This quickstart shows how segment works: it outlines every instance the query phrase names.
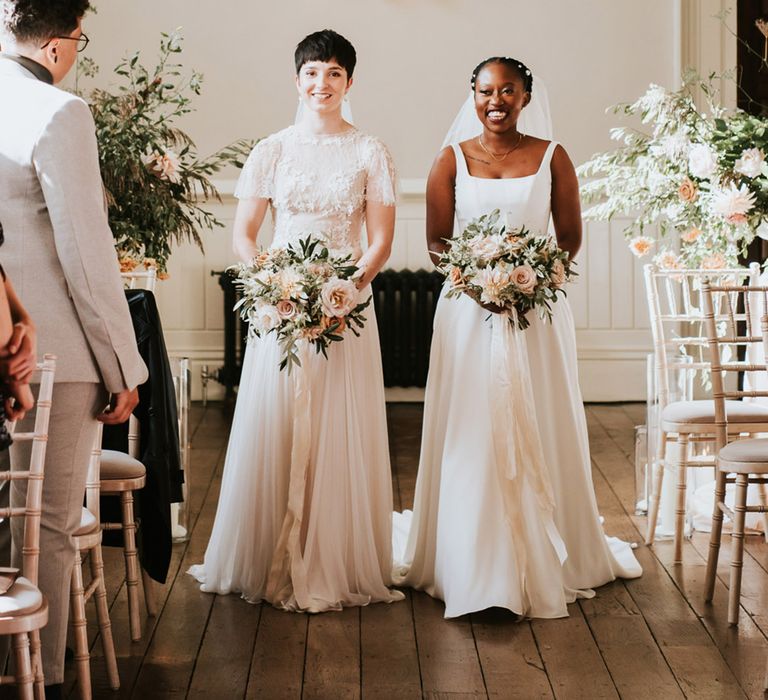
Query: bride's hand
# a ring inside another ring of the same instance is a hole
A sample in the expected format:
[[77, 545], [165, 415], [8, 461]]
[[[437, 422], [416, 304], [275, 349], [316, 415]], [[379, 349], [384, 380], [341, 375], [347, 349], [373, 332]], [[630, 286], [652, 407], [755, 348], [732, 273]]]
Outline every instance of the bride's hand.
[[495, 304], [487, 303], [483, 303], [478, 295], [469, 291], [470, 290], [465, 290], [468, 295], [479, 305], [484, 309], [489, 312], [498, 314], [503, 313], [505, 309]]

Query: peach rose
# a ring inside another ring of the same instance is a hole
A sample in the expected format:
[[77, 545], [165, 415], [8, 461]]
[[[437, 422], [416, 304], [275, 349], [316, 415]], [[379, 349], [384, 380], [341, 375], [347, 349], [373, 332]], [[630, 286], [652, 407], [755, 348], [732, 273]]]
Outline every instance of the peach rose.
[[532, 295], [536, 289], [537, 280], [535, 271], [529, 265], [525, 264], [513, 269], [510, 274], [510, 280], [518, 289], [522, 293], [526, 295]]
[[729, 215], [726, 219], [729, 223], [733, 224], [737, 224], [737, 225], [745, 223], [748, 219], [746, 215], [742, 213], [736, 213]]
[[701, 265], [702, 269], [722, 269], [727, 266], [727, 262], [724, 256], [720, 253], [713, 253], [713, 254], [706, 256], [702, 259]]
[[286, 320], [292, 320], [297, 314], [298, 308], [295, 302], [287, 299], [283, 299], [278, 302], [276, 306], [277, 312], [281, 319]]
[[695, 227], [693, 227], [687, 231], [686, 231], [681, 234], [681, 240], [686, 243], [693, 243], [702, 234], [701, 230]]
[[346, 316], [354, 309], [357, 303], [358, 294], [358, 290], [355, 284], [350, 280], [344, 280], [334, 277], [327, 281], [321, 289], [320, 295], [323, 311], [326, 315], [338, 318]]
[[463, 286], [465, 281], [460, 268], [454, 266], [451, 269], [449, 275], [449, 281], [454, 287], [458, 287]]
[[630, 250], [637, 258], [642, 257], [649, 253], [654, 244], [654, 240], [646, 236], [639, 236], [630, 240], [629, 245]]
[[131, 272], [138, 266], [138, 262], [134, 259], [127, 256], [124, 256], [119, 258], [120, 273], [126, 273]]
[[564, 263], [560, 260], [556, 260], [553, 264], [551, 276], [551, 282], [554, 287], [558, 289], [564, 285], [566, 281], [566, 273]]
[[679, 187], [678, 192], [680, 199], [686, 202], [691, 202], [695, 201], [698, 195], [698, 191], [696, 185], [690, 179], [686, 177]]
[[259, 266], [262, 266], [267, 263], [270, 259], [270, 255], [269, 251], [262, 251], [252, 259], [252, 264]]
[[334, 332], [339, 333], [343, 332], [346, 327], [346, 320], [343, 318], [324, 315], [321, 319], [320, 324], [320, 328], [321, 332], [328, 330], [333, 324], [338, 324]]

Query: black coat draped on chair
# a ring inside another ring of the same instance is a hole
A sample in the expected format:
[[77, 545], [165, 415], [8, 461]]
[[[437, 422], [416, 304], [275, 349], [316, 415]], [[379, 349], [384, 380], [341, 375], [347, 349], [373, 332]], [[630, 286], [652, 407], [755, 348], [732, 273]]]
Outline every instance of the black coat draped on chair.
[[[146, 486], [136, 493], [136, 515], [140, 525], [137, 532], [138, 551], [141, 565], [154, 580], [164, 584], [170, 563], [172, 543], [170, 503], [183, 501], [182, 486], [184, 479], [180, 456], [177, 407], [172, 374], [164, 340], [161, 323], [154, 295], [148, 289], [125, 290], [139, 351], [149, 370], [149, 380], [139, 387], [139, 403], [134, 413], [140, 425], [139, 458], [146, 468]], [[103, 448], [128, 452], [128, 423], [118, 426], [105, 426]], [[103, 498], [102, 503], [102, 518], [107, 521], [120, 522], [119, 504], [115, 498]], [[122, 544], [120, 532], [105, 532], [105, 544]]]

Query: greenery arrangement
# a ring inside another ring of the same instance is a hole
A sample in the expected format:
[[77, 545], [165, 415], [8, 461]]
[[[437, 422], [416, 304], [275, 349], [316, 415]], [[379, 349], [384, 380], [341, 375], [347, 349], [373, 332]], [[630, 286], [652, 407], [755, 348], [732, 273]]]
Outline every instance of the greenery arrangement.
[[[178, 119], [191, 111], [192, 96], [201, 94], [202, 76], [194, 71], [185, 77], [181, 65], [172, 59], [183, 51], [179, 32], [161, 34], [159, 61], [153, 70], [147, 70], [140, 62], [138, 52], [122, 60], [113, 71], [122, 81], [113, 91], [94, 89], [86, 93], [77, 90], [89, 103], [95, 120], [102, 175], [106, 191], [109, 220], [123, 271], [130, 270], [140, 265], [157, 268], [159, 275], [164, 276], [173, 244], [191, 240], [203, 249], [199, 230], [224, 225], [202, 205], [212, 199], [220, 201], [220, 196], [209, 178], [229, 164], [241, 167], [252, 146], [251, 141], [239, 140], [204, 158], [200, 157], [192, 138], [174, 125]], [[86, 58], [78, 65], [78, 87], [80, 76], [93, 77], [98, 67]]]
[[[577, 169], [580, 176], [595, 178], [582, 187], [582, 195], [587, 202], [599, 202], [584, 212], [586, 218], [609, 219], [618, 214], [631, 214], [634, 218], [625, 231], [632, 252], [640, 257], [655, 251], [655, 261], [663, 268], [698, 268], [715, 269], [737, 265], [738, 256], [754, 238], [759, 228], [768, 226], [768, 120], [740, 110], [727, 110], [718, 104], [717, 94], [709, 84], [687, 75], [681, 90], [671, 92], [653, 84], [636, 102], [613, 107], [614, 113], [638, 117], [647, 130], [622, 127], [611, 130], [611, 137], [622, 144], [617, 149], [595, 156]], [[704, 112], [697, 109], [692, 96], [695, 87], [700, 87], [707, 103]], [[645, 227], [657, 224], [659, 241], [645, 234]], [[678, 235], [663, 240], [671, 232]]]

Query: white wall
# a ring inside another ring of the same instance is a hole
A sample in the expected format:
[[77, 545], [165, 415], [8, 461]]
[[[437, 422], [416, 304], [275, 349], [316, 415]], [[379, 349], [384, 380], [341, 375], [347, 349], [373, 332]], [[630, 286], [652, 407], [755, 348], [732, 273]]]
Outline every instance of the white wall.
[[[359, 55], [352, 97], [356, 124], [384, 139], [392, 151], [404, 186], [391, 267], [418, 267], [427, 264], [423, 243], [423, 181], [445, 132], [467, 92], [470, 70], [487, 55], [511, 54], [525, 61], [548, 85], [556, 135], [577, 163], [610, 146], [608, 130], [617, 120], [604, 112], [609, 105], [634, 99], [652, 82], [675, 87], [682, 63], [720, 69], [735, 61], [735, 44], [713, 16], [726, 0], [587, 0], [577, 3], [566, 0], [477, 0], [296, 0], [280, 3], [227, 0], [212, 8], [180, 0], [135, 0], [131, 3], [97, 0], [98, 13], [87, 18], [85, 29], [92, 39], [88, 52], [103, 68], [95, 84], [105, 86], [112, 80], [109, 71], [123, 54], [140, 48], [145, 63], [153, 61], [160, 32], [182, 26], [185, 39], [184, 65], [205, 73], [203, 93], [183, 125], [205, 153], [239, 137], [259, 137], [291, 123], [297, 102], [293, 81], [292, 53], [296, 42], [310, 31], [330, 26], [353, 40]], [[630, 256], [620, 235], [621, 223], [587, 225], [585, 247], [580, 256], [580, 280], [571, 293], [577, 322], [582, 387], [587, 400], [644, 399], [644, 357], [650, 347], [639, 266]], [[205, 233], [206, 256], [187, 246], [178, 250], [171, 262], [171, 279], [160, 286], [159, 299], [170, 350], [191, 355], [195, 366], [221, 364], [223, 312], [221, 294], [209, 272], [233, 262], [227, 228]], [[229, 227], [235, 202], [227, 195], [217, 211]], [[222, 174], [222, 190], [230, 193], [235, 172]]]

